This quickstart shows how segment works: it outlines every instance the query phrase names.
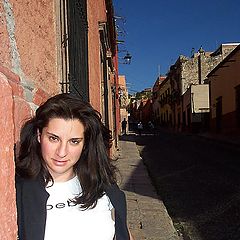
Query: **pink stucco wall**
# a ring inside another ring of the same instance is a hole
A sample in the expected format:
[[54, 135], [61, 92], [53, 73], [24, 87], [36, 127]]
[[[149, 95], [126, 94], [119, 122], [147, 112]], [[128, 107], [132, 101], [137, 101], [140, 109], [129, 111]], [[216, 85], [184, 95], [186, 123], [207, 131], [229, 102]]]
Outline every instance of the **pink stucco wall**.
[[0, 45], [0, 72], [4, 73], [7, 77], [11, 75], [9, 82], [12, 88], [12, 93], [14, 97], [14, 105], [13, 103], [15, 130], [15, 140], [17, 140], [20, 126], [29, 114], [40, 104], [50, 96], [60, 92], [60, 87], [58, 78], [57, 67], [58, 60], [57, 35], [56, 18], [57, 20], [55, 1], [39, 0], [40, 1], [18, 0], [7, 0], [0, 3], [1, 19], [1, 29], [0, 40], [4, 43]]
[[35, 88], [40, 88], [51, 94], [59, 89], [59, 85], [56, 79], [56, 73], [57, 69], [56, 62], [57, 55], [55, 18], [54, 1], [42, 0], [35, 1], [17, 0], [12, 0], [13, 11], [14, 13], [15, 26], [16, 42], [20, 58], [22, 71], [26, 77], [26, 81], [32, 81]]
[[16, 240], [17, 236], [15, 197], [15, 190], [14, 181], [15, 177], [14, 166], [14, 143], [18, 142], [20, 128], [25, 120], [31, 116], [37, 106], [49, 96], [60, 92], [57, 70], [57, 45], [55, 1], [39, 0], [40, 1], [20, 0], [6, 0], [0, 2], [0, 82], [1, 86], [0, 91], [0, 95], [1, 99], [0, 104], [1, 117], [0, 130], [1, 134], [0, 141], [0, 146], [1, 150], [0, 157], [0, 240]]
[[0, 86], [1, 84], [0, 93], [1, 98], [0, 105], [0, 110], [1, 114], [0, 123], [0, 130], [1, 134], [0, 141], [0, 180], [1, 178], [0, 185], [0, 236], [1, 240], [7, 240], [16, 239], [17, 234], [16, 221], [15, 191], [14, 184], [14, 157], [13, 153], [14, 145], [14, 139], [13, 108], [13, 104], [12, 89], [9, 83], [7, 78], [4, 74], [0, 73]]
[[88, 39], [89, 51], [88, 55], [89, 59], [89, 83], [90, 101], [96, 110], [101, 111], [101, 80], [100, 75], [101, 77], [100, 54], [100, 45], [99, 26], [99, 22], [106, 22], [106, 12], [105, 1], [103, 0], [98, 1], [97, 5], [95, 0], [88, 0], [87, 8], [88, 14], [88, 23], [89, 27], [88, 32]]

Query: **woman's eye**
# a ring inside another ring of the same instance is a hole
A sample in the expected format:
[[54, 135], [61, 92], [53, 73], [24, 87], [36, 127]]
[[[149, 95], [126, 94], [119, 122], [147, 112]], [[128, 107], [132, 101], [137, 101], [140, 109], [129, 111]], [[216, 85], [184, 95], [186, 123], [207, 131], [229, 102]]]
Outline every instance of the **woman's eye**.
[[52, 142], [54, 142], [58, 141], [58, 138], [53, 136], [49, 136], [49, 140]]
[[80, 140], [73, 140], [75, 139], [71, 140], [71, 143], [74, 145], [76, 145], [80, 143]]

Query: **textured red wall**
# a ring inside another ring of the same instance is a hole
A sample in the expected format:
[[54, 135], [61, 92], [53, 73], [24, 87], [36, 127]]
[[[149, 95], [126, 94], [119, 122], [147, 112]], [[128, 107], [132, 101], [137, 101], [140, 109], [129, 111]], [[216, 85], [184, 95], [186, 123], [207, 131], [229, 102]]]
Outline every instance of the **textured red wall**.
[[12, 93], [14, 97], [13, 112], [14, 110], [15, 136], [15, 140], [17, 140], [20, 126], [23, 122], [36, 108], [40, 104], [50, 96], [60, 92], [60, 88], [57, 70], [57, 35], [56, 20], [55, 1], [40, 0], [38, 1], [12, 0], [8, 0], [0, 2], [1, 20], [1, 29], [0, 40], [4, 43], [0, 45], [0, 72], [4, 73], [9, 79], [9, 83], [12, 88]]
[[56, 20], [53, 1], [41, 0], [36, 1], [16, 0], [12, 0], [15, 26], [15, 38], [19, 55], [20, 67], [26, 82], [30, 81], [32, 86], [35, 90], [32, 92], [36, 92], [38, 88], [50, 94], [52, 94], [59, 90], [59, 84], [56, 80], [57, 74], [57, 68], [56, 61], [57, 57], [56, 36]]
[[94, 108], [101, 112], [101, 77], [100, 54], [100, 45], [99, 26], [99, 22], [106, 22], [106, 12], [105, 1], [101, 0], [96, 4], [96, 0], [88, 0], [87, 6], [88, 16], [88, 27], [89, 25], [88, 34], [88, 49], [89, 65], [89, 83], [90, 101]]
[[14, 143], [18, 142], [20, 128], [25, 120], [31, 116], [38, 105], [49, 96], [60, 92], [60, 87], [57, 77], [57, 61], [56, 28], [56, 15], [54, 1], [46, 1], [42, 0], [36, 1], [10, 0], [0, 1], [0, 82], [1, 86], [0, 91], [0, 95], [1, 99], [0, 104], [1, 117], [0, 130], [1, 134], [0, 141], [1, 156], [0, 157], [0, 240], [15, 240], [17, 236], [15, 197], [15, 185], [14, 181], [15, 177], [14, 166]]
[[17, 235], [16, 220], [15, 190], [14, 183], [14, 156], [13, 152], [14, 146], [14, 139], [13, 108], [13, 104], [12, 89], [9, 83], [7, 78], [4, 74], [0, 73], [0, 86], [1, 84], [0, 93], [1, 98], [0, 105], [0, 111], [1, 115], [0, 122], [0, 133], [1, 131], [0, 140], [0, 179], [1, 177], [0, 186], [0, 236], [1, 240], [7, 240], [16, 239]]

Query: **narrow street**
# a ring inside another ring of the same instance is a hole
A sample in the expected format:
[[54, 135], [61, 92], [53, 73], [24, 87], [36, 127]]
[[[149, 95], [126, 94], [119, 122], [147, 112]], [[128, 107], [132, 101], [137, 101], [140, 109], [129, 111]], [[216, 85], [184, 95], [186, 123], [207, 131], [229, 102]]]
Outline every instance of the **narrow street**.
[[240, 150], [235, 147], [189, 134], [172, 133], [165, 131], [161, 131], [155, 136], [148, 134], [143, 134], [135, 137], [137, 146], [159, 195], [163, 201], [173, 222], [176, 229], [181, 232], [185, 240], [240, 240], [240, 234]]

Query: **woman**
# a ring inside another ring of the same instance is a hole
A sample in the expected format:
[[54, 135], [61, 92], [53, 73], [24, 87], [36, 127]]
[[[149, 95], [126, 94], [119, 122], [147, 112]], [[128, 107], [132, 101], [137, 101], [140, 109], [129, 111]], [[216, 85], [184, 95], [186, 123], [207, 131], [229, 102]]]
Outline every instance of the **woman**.
[[126, 202], [124, 193], [116, 186], [115, 169], [110, 160], [108, 155], [111, 144], [111, 134], [101, 122], [100, 114], [92, 108], [90, 104], [68, 94], [59, 94], [49, 99], [37, 109], [35, 117], [27, 121], [21, 130], [19, 154], [16, 163], [16, 178], [18, 225], [19, 240], [69, 240], [73, 239], [100, 240], [126, 240], [130, 238], [126, 222]]

